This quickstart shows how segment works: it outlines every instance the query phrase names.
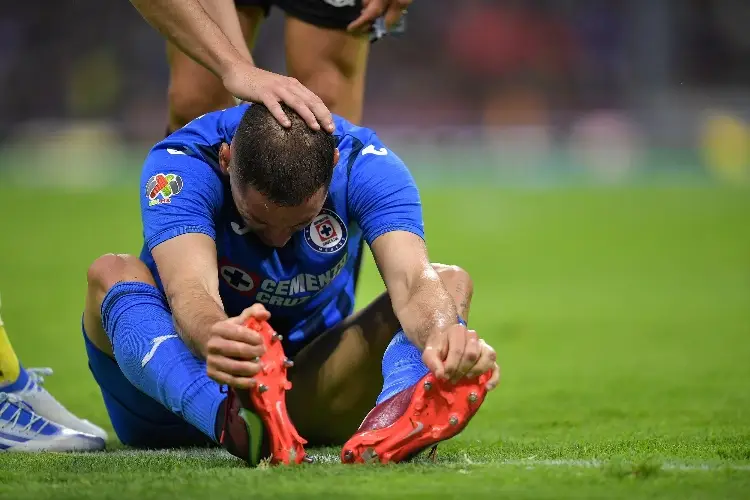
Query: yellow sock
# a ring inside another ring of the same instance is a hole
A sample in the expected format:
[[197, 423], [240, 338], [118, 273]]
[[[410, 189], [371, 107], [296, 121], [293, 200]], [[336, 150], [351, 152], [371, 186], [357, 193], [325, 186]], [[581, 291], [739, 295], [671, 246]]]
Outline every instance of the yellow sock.
[[0, 317], [0, 387], [11, 384], [17, 380], [20, 374], [20, 364], [4, 328], [2, 317]]

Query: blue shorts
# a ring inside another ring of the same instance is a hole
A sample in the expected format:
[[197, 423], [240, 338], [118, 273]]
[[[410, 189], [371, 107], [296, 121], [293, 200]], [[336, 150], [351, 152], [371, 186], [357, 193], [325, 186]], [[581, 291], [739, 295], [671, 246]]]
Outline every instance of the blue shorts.
[[116, 361], [95, 347], [84, 333], [84, 340], [88, 357], [88, 364], [94, 378], [100, 387], [105, 405], [116, 435], [123, 444], [134, 447], [147, 448], [171, 448], [205, 446], [217, 444], [181, 418], [167, 410], [162, 404], [137, 389], [123, 374]]

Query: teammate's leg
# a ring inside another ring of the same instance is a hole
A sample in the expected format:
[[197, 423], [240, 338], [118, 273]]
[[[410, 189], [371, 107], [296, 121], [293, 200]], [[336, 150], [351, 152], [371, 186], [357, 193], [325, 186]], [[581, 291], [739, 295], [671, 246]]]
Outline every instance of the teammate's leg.
[[342, 30], [319, 26], [310, 21], [306, 21], [304, 16], [285, 7], [287, 14], [285, 29], [286, 54], [288, 74], [298, 80], [321, 98], [333, 113], [337, 114], [356, 124], [361, 123], [364, 97], [366, 68], [370, 45], [368, 37], [351, 35]]
[[26, 382], [28, 376], [21, 366], [5, 330], [3, 321], [0, 315], [0, 391], [10, 390], [11, 392], [17, 386], [22, 387]]
[[[300, 432], [311, 444], [341, 444], [351, 437], [382, 394], [401, 390], [413, 385], [427, 373], [419, 349], [408, 341], [403, 334], [387, 294], [383, 294], [368, 306], [319, 337], [295, 356], [295, 367], [290, 376], [293, 386], [287, 397], [289, 412]], [[472, 290], [472, 282], [467, 272], [457, 267], [435, 264], [436, 269], [459, 308], [459, 314], [464, 320], [468, 319]]]
[[14, 351], [4, 326], [2, 318], [0, 316], [0, 391], [13, 394], [22, 400], [38, 414], [61, 425], [79, 432], [87, 433], [106, 440], [107, 432], [87, 420], [76, 417], [53, 397], [43, 386], [44, 376], [52, 375], [52, 370], [48, 368], [33, 368], [25, 369], [20, 363]]
[[[167, 46], [167, 58], [170, 70], [168, 94], [169, 118], [168, 133], [176, 130], [198, 116], [213, 111], [236, 105], [235, 98], [225, 89], [220, 79], [188, 56], [168, 41]], [[240, 44], [242, 37], [248, 46], [252, 46], [257, 29], [267, 10], [264, 0], [240, 0], [236, 8], [233, 0], [216, 0], [206, 4], [213, 9], [212, 18], [220, 23], [227, 33]], [[234, 27], [239, 18], [239, 29]]]
[[[0, 440], [0, 451], [79, 451], [104, 449], [106, 432], [87, 421], [78, 419], [57, 402], [42, 386], [38, 370], [26, 370], [20, 365], [0, 317], [0, 426], [3, 430]], [[82, 427], [86, 430], [81, 432], [51, 420], [52, 416], [68, 421], [77, 427]]]

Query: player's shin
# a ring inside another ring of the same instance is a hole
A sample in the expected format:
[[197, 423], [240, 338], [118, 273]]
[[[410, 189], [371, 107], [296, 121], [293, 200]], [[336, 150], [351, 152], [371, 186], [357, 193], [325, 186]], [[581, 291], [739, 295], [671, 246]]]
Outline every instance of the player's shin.
[[155, 286], [139, 282], [121, 282], [114, 285], [105, 295], [101, 309], [103, 326], [112, 345], [116, 361], [126, 378], [140, 390], [158, 401], [171, 411], [184, 419], [212, 439], [217, 440], [215, 425], [220, 406], [226, 396], [219, 391], [219, 386], [206, 375], [205, 364], [192, 354], [176, 333], [168, 306], [162, 293]]

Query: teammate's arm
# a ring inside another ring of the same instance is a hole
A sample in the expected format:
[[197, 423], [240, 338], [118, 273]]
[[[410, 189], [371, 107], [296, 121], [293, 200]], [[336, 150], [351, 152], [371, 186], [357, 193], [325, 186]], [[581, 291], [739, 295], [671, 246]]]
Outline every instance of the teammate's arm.
[[412, 2], [412, 0], [363, 0], [363, 9], [359, 17], [350, 23], [347, 28], [348, 32], [356, 33], [368, 28], [379, 16], [384, 16], [386, 30], [389, 30], [398, 22]]
[[209, 16], [226, 36], [234, 48], [245, 58], [249, 61], [254, 64], [254, 62], [243, 33], [236, 7], [235, 0], [199, 0], [203, 8]]
[[288, 127], [291, 123], [279, 104], [279, 100], [286, 103], [301, 115], [312, 129], [320, 129], [319, 121], [328, 132], [334, 131], [333, 119], [330, 112], [320, 98], [294, 79], [262, 70], [254, 66], [248, 50], [235, 44], [216, 22], [217, 16], [211, 17], [199, 0], [131, 0], [132, 4], [151, 25], [188, 55], [219, 77], [228, 91], [240, 99], [264, 104], [281, 124]]

